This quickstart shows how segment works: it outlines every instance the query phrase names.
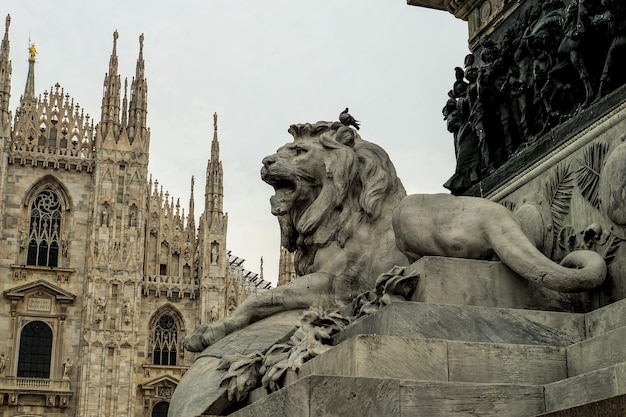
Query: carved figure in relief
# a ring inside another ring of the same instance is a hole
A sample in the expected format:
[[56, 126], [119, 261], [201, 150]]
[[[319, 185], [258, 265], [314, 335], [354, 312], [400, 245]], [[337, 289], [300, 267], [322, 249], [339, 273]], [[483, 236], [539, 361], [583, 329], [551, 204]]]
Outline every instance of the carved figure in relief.
[[68, 357], [63, 363], [63, 379], [69, 379], [69, 375], [71, 374], [73, 367], [73, 361]]
[[131, 304], [130, 300], [125, 300], [123, 304], [123, 312], [124, 322], [128, 325], [131, 321], [132, 311]]
[[[622, 0], [602, 0], [601, 3], [607, 10], [597, 18], [597, 23], [603, 23], [612, 38], [605, 61], [599, 87], [598, 98], [600, 98], [606, 94], [611, 83], [616, 74], [616, 69], [621, 63], [622, 73], [625, 66], [623, 56], [626, 49], [626, 6]], [[626, 77], [622, 76], [619, 78], [622, 83]]]
[[210, 255], [211, 264], [218, 264], [219, 257], [218, 246], [218, 245], [215, 241], [211, 246], [211, 257]]
[[217, 320], [218, 317], [216, 308], [214, 307], [216, 306], [212, 306], [209, 312], [209, 322], [213, 322]]
[[69, 240], [66, 235], [66, 237], [65, 238], [61, 240], [61, 248], [62, 256], [67, 258], [68, 256], [69, 248], [69, 244], [70, 244]]
[[19, 234], [19, 248], [21, 253], [26, 247], [27, 245], [27, 237], [25, 231], [22, 229], [20, 229]]
[[95, 301], [96, 301], [96, 307], [98, 312], [102, 312], [105, 310], [107, 303], [107, 298], [103, 296], [99, 297], [97, 297]]
[[109, 225], [109, 213], [107, 208], [105, 207], [102, 212], [101, 215], [101, 226], [106, 227], [110, 226]]
[[[480, 179], [480, 172], [481, 160], [480, 156], [478, 138], [469, 121], [470, 109], [470, 103], [467, 92], [470, 87], [474, 90], [477, 77], [477, 70], [473, 66], [466, 69], [469, 83], [464, 81], [465, 72], [460, 68], [455, 69], [456, 78], [450, 99], [446, 105], [449, 130], [452, 123], [456, 125], [455, 145], [456, 161], [455, 174], [443, 185], [455, 194], [465, 191]], [[469, 59], [473, 64], [473, 58]]]
[[7, 359], [6, 355], [3, 351], [1, 354], [0, 352], [0, 375], [3, 375], [5, 371], [6, 367]]
[[565, 9], [564, 36], [558, 50], [559, 53], [567, 55], [571, 63], [577, 70], [580, 80], [583, 84], [585, 92], [585, 99], [582, 106], [587, 106], [591, 101], [593, 97], [593, 89], [586, 64], [583, 58], [582, 51], [588, 38], [587, 33], [590, 29], [590, 18], [587, 7], [586, 0], [575, 0]]
[[137, 215], [135, 210], [132, 207], [129, 213], [129, 227], [136, 227], [136, 217]]
[[508, 209], [488, 200], [471, 197], [457, 197], [441, 194], [407, 196], [390, 160], [382, 148], [361, 138], [356, 131], [337, 122], [319, 122], [314, 124], [292, 125], [289, 131], [294, 139], [263, 160], [261, 175], [264, 181], [274, 187], [275, 193], [270, 200], [273, 214], [277, 216], [281, 230], [281, 244], [290, 251], [295, 251], [295, 267], [300, 277], [292, 283], [249, 297], [229, 317], [213, 323], [201, 325], [185, 341], [185, 349], [192, 351], [200, 351], [230, 333], [243, 328], [252, 322], [284, 311], [318, 306], [330, 310], [347, 305], [358, 295], [373, 288], [377, 277], [397, 265], [405, 265], [423, 256], [449, 256], [476, 259], [493, 259], [497, 257], [520, 275], [540, 285], [559, 291], [584, 291], [600, 285], [606, 276], [606, 264], [599, 254], [589, 251], [577, 251], [570, 254], [559, 265], [547, 258], [532, 245]]

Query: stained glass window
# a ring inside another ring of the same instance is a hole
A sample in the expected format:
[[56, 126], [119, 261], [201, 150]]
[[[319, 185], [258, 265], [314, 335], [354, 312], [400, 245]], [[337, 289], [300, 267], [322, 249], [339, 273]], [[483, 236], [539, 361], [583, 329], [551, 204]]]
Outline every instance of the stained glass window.
[[29, 239], [27, 259], [27, 264], [52, 267], [58, 267], [58, 262], [61, 221], [61, 205], [57, 195], [52, 190], [43, 190], [32, 202], [29, 231]]
[[177, 326], [172, 316], [165, 314], [158, 319], [154, 332], [153, 364], [157, 365], [176, 365], [177, 339]]

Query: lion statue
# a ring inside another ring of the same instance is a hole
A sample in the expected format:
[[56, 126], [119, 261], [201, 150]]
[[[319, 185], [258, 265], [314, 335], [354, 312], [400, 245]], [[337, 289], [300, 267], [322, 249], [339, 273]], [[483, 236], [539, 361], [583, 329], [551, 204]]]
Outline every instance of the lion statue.
[[320, 122], [313, 124], [292, 125], [289, 130], [294, 139], [263, 160], [262, 179], [276, 190], [271, 202], [272, 213], [279, 219], [282, 246], [295, 253], [295, 265], [299, 278], [292, 283], [250, 297], [236, 309], [230, 317], [198, 327], [185, 341], [185, 349], [192, 351], [201, 351], [227, 335], [265, 317], [289, 310], [304, 309], [315, 306], [325, 309], [335, 309], [347, 305], [358, 295], [373, 288], [377, 277], [396, 265], [405, 266], [423, 256], [445, 256], [478, 259], [499, 259], [520, 275], [538, 284], [557, 291], [572, 292], [588, 290], [602, 284], [606, 274], [606, 264], [600, 255], [591, 251], [574, 251], [558, 265], [543, 255], [526, 237], [510, 211], [501, 205], [482, 198], [453, 196], [444, 194], [406, 196], [405, 191], [386, 152], [378, 146], [362, 139], [355, 130], [338, 122]]

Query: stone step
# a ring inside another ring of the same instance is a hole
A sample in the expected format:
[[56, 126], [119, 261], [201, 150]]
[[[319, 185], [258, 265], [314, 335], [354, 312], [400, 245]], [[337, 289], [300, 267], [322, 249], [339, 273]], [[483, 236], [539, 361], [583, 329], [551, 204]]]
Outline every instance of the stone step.
[[603, 400], [597, 401], [590, 403], [553, 412], [546, 413], [535, 417], [609, 417], [626, 416], [626, 395], [621, 395]]
[[585, 314], [472, 306], [433, 304], [414, 302], [399, 302], [387, 305], [377, 312], [354, 322], [336, 336], [335, 345], [358, 334], [375, 334], [413, 338], [423, 338], [477, 342], [552, 346], [564, 347], [585, 339]]
[[626, 362], [622, 362], [608, 367], [596, 370], [545, 385], [545, 398], [546, 412], [552, 412], [566, 409], [617, 396], [626, 394]]
[[585, 325], [587, 338], [594, 337], [622, 327], [626, 327], [626, 298], [606, 306], [585, 314]]
[[317, 376], [313, 375], [302, 379], [230, 415], [236, 417], [329, 417], [333, 416], [352, 417], [450, 417], [497, 417], [529, 417], [545, 412], [542, 386], [536, 385], [506, 384], [485, 384], [454, 382], [426, 381], [410, 381], [398, 379], [330, 376]]
[[[296, 372], [290, 371], [286, 373], [283, 383], [286, 387], [303, 378], [310, 376], [335, 376], [373, 378], [383, 378], [424, 381], [490, 383], [514, 383], [532, 385], [542, 385], [567, 378], [566, 349], [562, 347], [556, 347], [536, 345], [500, 344], [454, 341], [431, 339], [410, 339], [393, 336], [371, 335], [357, 335], [307, 362]], [[252, 403], [268, 395], [264, 388], [258, 388], [250, 394], [248, 402]]]
[[482, 383], [515, 383], [539, 385], [561, 380], [567, 377], [566, 348], [535, 345], [496, 344], [432, 339], [411, 339], [392, 336], [370, 335], [358, 335], [336, 346], [317, 357], [305, 363], [298, 374], [299, 378], [314, 375], [328, 375], [352, 377], [387, 378], [427, 381], [477, 382]]
[[567, 348], [568, 376], [572, 377], [597, 370], [601, 368], [605, 368], [621, 362], [626, 362], [626, 326], [624, 326], [574, 344]]

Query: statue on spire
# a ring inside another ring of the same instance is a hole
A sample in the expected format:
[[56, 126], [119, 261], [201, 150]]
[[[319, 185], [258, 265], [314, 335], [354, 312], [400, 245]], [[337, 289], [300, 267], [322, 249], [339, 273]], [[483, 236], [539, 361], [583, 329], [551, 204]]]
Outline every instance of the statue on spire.
[[217, 131], [217, 122], [218, 116], [216, 112], [215, 112], [213, 116], [214, 122], [214, 130]]
[[35, 44], [31, 42], [30, 37], [29, 39], [29, 46], [28, 48], [30, 56], [29, 55], [29, 60], [31, 61], [35, 61], [36, 56], [38, 53], [36, 49]]

